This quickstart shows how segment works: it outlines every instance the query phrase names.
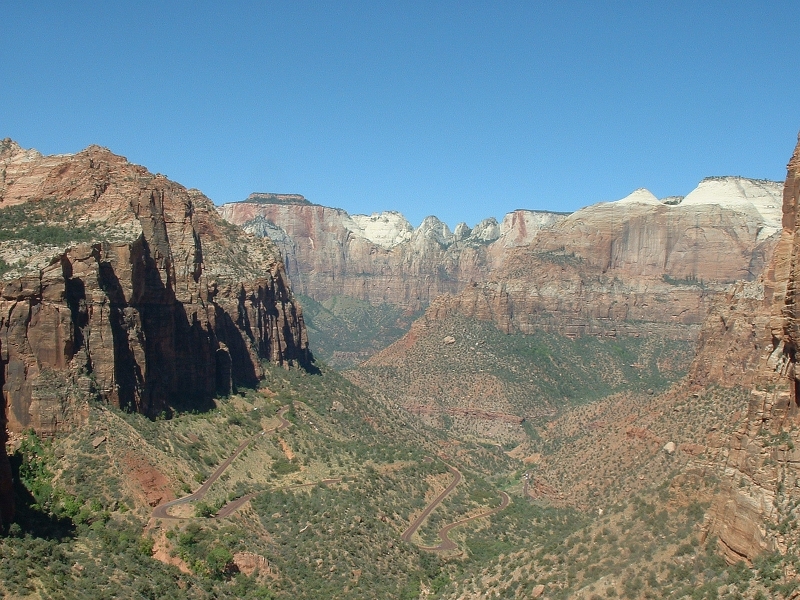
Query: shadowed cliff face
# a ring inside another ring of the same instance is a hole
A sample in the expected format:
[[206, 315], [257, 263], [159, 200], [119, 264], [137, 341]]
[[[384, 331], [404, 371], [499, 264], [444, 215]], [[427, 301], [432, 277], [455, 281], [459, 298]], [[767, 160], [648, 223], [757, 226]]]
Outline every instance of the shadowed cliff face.
[[0, 529], [5, 529], [13, 519], [15, 510], [13, 496], [13, 487], [11, 466], [6, 451], [6, 443], [8, 439], [6, 426], [7, 422], [5, 414], [5, 409], [0, 414]]
[[43, 156], [5, 139], [0, 144], [0, 257], [13, 268], [0, 288], [0, 379], [3, 383], [0, 470], [0, 519], [7, 524], [13, 509], [9, 501], [10, 472], [5, 451], [6, 428], [13, 433], [32, 427], [38, 434], [51, 435], [85, 419], [88, 399], [98, 397], [116, 406], [154, 416], [173, 407], [204, 408], [216, 394], [226, 394], [239, 385], [254, 385], [262, 374], [261, 359], [280, 364], [304, 363], [310, 359], [302, 314], [289, 291], [279, 255], [270, 241], [257, 239], [225, 224], [205, 195], [183, 187], [94, 145], [75, 155]]
[[[42, 156], [5, 139], [0, 146], [0, 218], [12, 208], [21, 222], [12, 224], [20, 239], [5, 231], [0, 253], [15, 269], [0, 290], [0, 374], [3, 384], [4, 413], [9, 431], [17, 432], [30, 427], [47, 436], [83, 419], [87, 398], [98, 396], [114, 405], [153, 416], [172, 407], [201, 408], [217, 394], [229, 392], [238, 385], [253, 385], [261, 375], [261, 359], [281, 364], [302, 363], [310, 359], [302, 315], [289, 290], [278, 253], [268, 240], [259, 240], [223, 223], [209, 199], [96, 146], [75, 155]], [[45, 233], [57, 231], [72, 242], [52, 245]]]

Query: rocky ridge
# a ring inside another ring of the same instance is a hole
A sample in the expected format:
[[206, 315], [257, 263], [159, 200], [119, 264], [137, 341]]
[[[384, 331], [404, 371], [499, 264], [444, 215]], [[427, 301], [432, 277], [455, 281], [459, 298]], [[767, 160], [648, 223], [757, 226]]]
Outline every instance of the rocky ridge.
[[274, 238], [286, 257], [287, 270], [296, 289], [318, 301], [341, 295], [416, 311], [431, 304], [433, 315], [455, 311], [493, 321], [504, 331], [528, 332], [539, 327], [555, 328], [571, 335], [632, 333], [655, 329], [673, 337], [695, 339], [713, 298], [736, 280], [754, 280], [768, 261], [777, 238], [780, 189], [779, 183], [734, 177], [704, 179], [691, 194], [662, 201], [643, 188], [621, 200], [592, 205], [569, 215], [521, 210], [506, 215], [501, 223], [488, 218], [471, 229], [462, 222], [453, 232], [435, 217], [427, 217], [416, 230], [398, 212], [352, 217], [344, 211], [317, 205], [243, 202], [227, 204], [218, 209], [225, 219], [257, 234]]
[[[253, 238], [222, 221], [208, 198], [94, 145], [74, 155], [43, 156], [5, 139], [0, 144], [0, 254], [8, 267], [0, 294], [0, 379], [3, 386], [3, 415], [12, 434], [31, 427], [42, 435], [51, 435], [83, 420], [87, 398], [97, 397], [116, 406], [154, 416], [176, 405], [198, 408], [207, 405], [215, 395], [258, 381], [262, 359], [281, 364], [308, 361], [309, 355], [302, 313], [293, 299], [278, 252], [269, 240]], [[6, 461], [0, 461], [0, 475], [7, 472]], [[7, 481], [0, 476], [0, 494]]]
[[461, 222], [453, 231], [436, 217], [427, 217], [416, 230], [400, 213], [392, 211], [369, 215], [349, 215], [346, 211], [319, 205], [254, 202], [249, 200], [226, 204], [218, 209], [223, 218], [255, 234], [273, 239], [285, 258], [287, 271], [295, 291], [321, 301], [337, 296], [347, 296], [377, 304], [386, 302], [410, 311], [417, 311], [427, 306], [433, 298], [443, 293], [457, 293], [470, 281], [481, 280], [493, 269], [505, 248], [525, 245], [535, 238], [539, 230], [563, 218], [562, 214], [521, 210], [508, 214], [500, 224], [493, 217], [480, 222], [473, 229]]
[[775, 235], [760, 241], [765, 223], [756, 216], [715, 205], [705, 207], [638, 203], [607, 203], [583, 209], [541, 232], [529, 246], [507, 250], [502, 264], [490, 275], [491, 280], [466, 286], [460, 294], [436, 299], [428, 309], [431, 319], [454, 312], [494, 322], [501, 330], [528, 333], [542, 327], [572, 335], [634, 335], [652, 332], [683, 339], [695, 339], [710, 307], [736, 280], [754, 280], [768, 261], [777, 239]]

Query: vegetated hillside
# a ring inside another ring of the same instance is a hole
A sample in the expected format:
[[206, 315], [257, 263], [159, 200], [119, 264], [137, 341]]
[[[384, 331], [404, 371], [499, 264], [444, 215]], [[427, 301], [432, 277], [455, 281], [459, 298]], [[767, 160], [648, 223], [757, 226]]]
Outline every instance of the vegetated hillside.
[[[534, 506], [576, 507], [583, 518], [560, 539], [515, 548], [498, 528], [499, 541], [474, 535], [464, 543], [473, 552], [484, 544], [505, 546], [502, 554], [488, 559], [448, 587], [442, 598], [528, 598], [543, 591], [548, 598], [736, 598], [794, 598], [800, 583], [797, 579], [800, 557], [797, 552], [796, 488], [781, 453], [791, 446], [792, 432], [769, 435], [765, 430], [751, 444], [751, 467], [757, 474], [752, 480], [731, 467], [739, 461], [735, 447], [748, 429], [754, 405], [749, 388], [712, 386], [697, 389], [686, 380], [661, 395], [619, 394], [569, 410], [536, 430], [538, 436], [506, 453], [523, 464], [507, 488], [513, 493], [520, 488]], [[772, 505], [750, 504], [749, 522], [762, 522], [762, 529], [749, 529], [732, 504], [731, 497], [744, 499], [764, 493], [760, 483], [776, 472], [785, 476]], [[784, 541], [783, 545], [751, 547], [752, 558], [730, 553], [729, 543], [750, 541], [751, 534]], [[502, 523], [503, 514], [492, 520]]]
[[644, 335], [640, 337], [619, 336], [615, 338], [587, 336], [572, 339], [560, 334], [540, 331], [532, 335], [504, 334], [490, 323], [453, 314], [441, 320], [420, 319], [406, 337], [345, 375], [391, 405], [414, 414], [427, 424], [447, 431], [451, 436], [485, 442], [518, 443], [527, 439], [533, 426], [550, 420], [562, 411], [621, 391], [657, 393], [686, 373], [693, 349], [689, 342]]
[[[334, 374], [312, 375], [268, 368], [268, 387], [219, 401], [216, 409], [205, 413], [176, 415], [173, 419], [154, 421], [93, 404], [86, 425], [49, 443], [28, 436], [12, 459], [24, 487], [18, 488], [19, 519], [2, 543], [3, 569], [0, 585], [12, 596], [38, 590], [49, 597], [68, 587], [75, 597], [106, 597], [126, 595], [129, 588], [147, 597], [259, 597], [286, 596], [318, 597], [322, 588], [343, 590], [354, 577], [349, 565], [355, 559], [369, 581], [380, 582], [374, 570], [387, 567], [374, 559], [373, 551], [380, 546], [404, 567], [387, 585], [403, 587], [419, 564], [419, 553], [411, 546], [399, 543], [397, 531], [417, 505], [424, 502], [429, 477], [444, 469], [441, 463], [425, 463], [425, 448], [375, 430], [405, 432], [407, 428], [389, 414], [370, 409], [359, 391]], [[256, 434], [251, 444], [212, 487], [202, 502], [173, 508], [174, 514], [193, 518], [150, 520], [152, 507], [195, 489], [242, 441]], [[192, 515], [208, 515], [230, 500], [252, 492], [261, 494], [229, 518], [216, 520]], [[257, 434], [278, 424], [277, 411], [288, 405], [289, 428], [264, 436]], [[261, 570], [254, 578], [235, 573], [235, 563], [244, 571], [253, 562]], [[320, 502], [336, 513], [336, 518], [323, 517]], [[305, 538], [297, 532], [312, 521]], [[343, 479], [325, 487], [322, 479]], [[174, 565], [161, 565], [151, 554]], [[314, 561], [324, 558], [324, 570]], [[293, 487], [310, 482], [311, 488]], [[373, 594], [362, 590], [361, 598]]]
[[352, 367], [399, 339], [409, 329], [412, 322], [420, 314], [404, 312], [396, 306], [388, 303], [373, 305], [365, 301], [346, 296], [334, 296], [322, 302], [318, 302], [310, 297], [298, 295], [309, 337], [309, 344], [313, 349], [315, 358], [320, 359], [333, 368], [340, 370]]
[[[569, 406], [553, 417], [530, 423], [528, 439], [516, 445], [457, 439], [451, 432], [432, 430], [375, 399], [325, 366], [318, 375], [266, 366], [264, 387], [219, 400], [216, 410], [155, 421], [93, 404], [84, 427], [47, 443], [28, 437], [12, 458], [18, 481], [18, 523], [0, 543], [2, 589], [9, 595], [57, 596], [67, 586], [75, 597], [121, 596], [132, 590], [147, 597], [402, 598], [529, 597], [543, 588], [548, 598], [645, 597], [681, 598], [690, 592], [699, 596], [788, 597], [793, 589], [793, 555], [763, 554], [753, 568], [720, 560], [703, 516], [725, 474], [723, 441], [743, 414], [747, 394], [735, 389], [694, 389], [687, 383], [660, 394], [638, 381], [639, 390]], [[252, 441], [200, 500], [167, 509], [172, 518], [151, 518], [153, 507], [195, 490], [244, 441]], [[511, 504], [493, 515], [463, 523], [448, 534], [455, 548], [436, 552], [418, 546], [437, 546], [441, 527], [500, 507], [500, 491], [509, 494]], [[452, 467], [464, 477], [406, 542], [402, 536], [414, 518], [453, 481]], [[559, 350], [553, 340], [497, 335], [512, 343], [527, 344], [498, 357], [503, 365], [523, 347]], [[616, 340], [582, 340], [591, 353], [608, 352]], [[239, 499], [245, 502], [229, 515], [213, 519]], [[464, 335], [465, 319], [449, 332]], [[278, 430], [282, 414], [291, 425]]]
[[[18, 478], [19, 519], [0, 544], [3, 560], [0, 587], [9, 596], [56, 596], [66, 588], [76, 598], [123, 596], [133, 591], [146, 597], [318, 598], [326, 595], [345, 598], [487, 597], [493, 590], [504, 597], [526, 597], [539, 585], [546, 586], [548, 598], [569, 598], [586, 586], [623, 591], [654, 571], [659, 583], [639, 590], [684, 590], [681, 576], [690, 571], [699, 582], [737, 580], [756, 589], [785, 581], [756, 573], [748, 583], [740, 566], [726, 567], [707, 553], [701, 523], [715, 481], [684, 448], [668, 456], [660, 447], [649, 454], [651, 466], [662, 463], [667, 477], [630, 478], [626, 464], [614, 461], [632, 450], [619, 442], [605, 458], [613, 464], [603, 474], [616, 495], [590, 500], [591, 510], [582, 509], [586, 495], [569, 497], [578, 486], [579, 471], [601, 473], [580, 456], [571, 457], [576, 472], [565, 476], [565, 498], [541, 492], [545, 484], [567, 473], [568, 446], [597, 431], [583, 424], [603, 412], [614, 416], [624, 403], [607, 400], [572, 419], [565, 415], [525, 452], [504, 452], [495, 445], [457, 441], [415, 424], [401, 412], [396, 414], [326, 367], [318, 374], [267, 367], [264, 387], [219, 400], [215, 410], [156, 421], [93, 404], [84, 427], [46, 443], [27, 436], [11, 458]], [[686, 403], [655, 432], [679, 442], [698, 439], [695, 429], [723, 428], [736, 404], [732, 396], [712, 395], [708, 401]], [[169, 517], [151, 518], [153, 507], [198, 488], [244, 439], [252, 441], [200, 500], [168, 508]], [[502, 490], [510, 495], [510, 505], [495, 514], [464, 523], [449, 533], [455, 549], [435, 552], [417, 547], [438, 545], [440, 527], [499, 508]], [[415, 517], [454, 480], [448, 464], [464, 477], [407, 542], [401, 537]], [[657, 398], [648, 394], [628, 398], [628, 413], [645, 421]], [[538, 467], [525, 460], [529, 449], [543, 454]], [[526, 471], [534, 474], [527, 497], [524, 483]], [[228, 515], [225, 509], [241, 498], [245, 501]], [[628, 439], [621, 430], [603, 439]], [[290, 424], [276, 431], [281, 414]], [[684, 431], [684, 422], [697, 422], [697, 428]]]
[[[418, 598], [424, 589], [443, 590], [452, 580], [474, 567], [469, 557], [450, 562], [416, 545], [430, 543], [439, 525], [496, 509], [509, 459], [479, 446], [471, 449], [473, 459], [479, 458], [484, 473], [457, 463], [464, 478], [410, 543], [401, 537], [415, 516], [453, 480], [447, 464], [435, 455], [442, 441], [379, 406], [356, 387], [327, 369], [316, 375], [267, 367], [266, 387], [219, 401], [217, 408], [207, 413], [175, 415], [172, 419], [155, 420], [92, 404], [86, 424], [66, 436], [43, 442], [30, 433], [11, 456], [17, 483], [18, 520], [0, 542], [0, 590], [11, 596], [56, 596], [66, 589], [76, 598], [124, 596], [132, 591], [145, 597], [318, 598], [326, 595], [351, 598], [399, 597]], [[571, 509], [537, 507], [515, 503], [511, 527], [521, 534], [535, 517], [541, 522], [532, 530], [543, 537], [561, 535]], [[198, 487], [242, 441], [253, 440], [200, 500], [170, 507], [169, 518], [151, 515], [153, 508]], [[213, 518], [241, 497], [247, 501], [228, 516]], [[491, 522], [483, 518], [470, 526], [472, 533]], [[288, 418], [289, 426], [276, 431], [280, 414]], [[456, 539], [463, 548], [464, 533], [459, 531]], [[490, 547], [480, 557], [498, 555]]]

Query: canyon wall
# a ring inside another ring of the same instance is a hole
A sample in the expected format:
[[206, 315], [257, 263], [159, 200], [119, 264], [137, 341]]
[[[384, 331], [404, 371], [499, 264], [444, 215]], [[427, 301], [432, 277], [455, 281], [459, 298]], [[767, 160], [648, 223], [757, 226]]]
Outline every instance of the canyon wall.
[[[469, 284], [458, 294], [441, 296], [430, 304], [426, 319], [438, 319], [455, 312], [495, 323], [501, 331], [531, 333], [540, 328], [572, 335], [643, 335], [655, 333], [673, 338], [695, 340], [710, 309], [729, 289], [733, 281], [755, 281], [770, 258], [778, 238], [779, 221], [773, 209], [774, 197], [769, 194], [764, 202], [732, 206], [720, 201], [703, 204], [688, 201], [679, 205], [664, 205], [643, 189], [620, 201], [589, 206], [541, 230], [528, 246], [506, 249], [490, 279]], [[771, 195], [776, 193], [774, 184], [754, 182], [757, 190], [763, 185]]]
[[253, 195], [248, 201], [220, 206], [221, 215], [259, 235], [271, 237], [283, 251], [294, 288], [320, 301], [339, 294], [414, 310], [431, 306], [431, 317], [453, 311], [492, 321], [502, 330], [529, 333], [537, 328], [554, 329], [571, 335], [633, 335], [655, 330], [670, 336], [694, 340], [714, 298], [737, 280], [755, 280], [768, 262], [780, 228], [780, 183], [735, 177], [705, 179], [687, 198], [662, 202], [643, 189], [619, 201], [596, 204], [569, 215], [520, 210], [507, 215], [501, 223], [488, 218], [472, 229], [462, 223], [452, 232], [435, 217], [427, 217], [416, 230], [398, 213], [349, 216], [345, 211], [315, 205], [298, 196]]
[[[47, 262], [4, 259], [18, 268], [7, 275], [0, 297], [0, 351], [9, 429], [14, 432], [31, 426], [47, 435], [61, 429], [63, 399], [47, 396], [65, 377], [80, 388], [92, 387], [105, 401], [153, 416], [175, 403], [202, 403], [237, 386], [257, 381], [262, 358], [284, 365], [309, 359], [301, 311], [293, 301], [278, 252], [269, 240], [254, 238], [222, 222], [211, 202], [197, 190], [189, 190], [96, 146], [77, 154], [44, 157], [6, 141], [1, 156], [0, 209], [24, 204], [23, 221], [3, 231], [2, 256], [35, 240]], [[34, 235], [44, 227], [59, 228], [77, 222], [73, 236], [84, 239], [54, 246]]]
[[772, 259], [764, 273], [754, 284], [737, 286], [712, 312], [703, 330], [691, 378], [695, 385], [744, 385], [753, 388], [748, 409], [737, 432], [733, 435], [722, 456], [723, 488], [707, 515], [705, 536], [716, 536], [720, 550], [729, 562], [751, 561], [764, 552], [785, 552], [800, 542], [797, 530], [792, 525], [796, 518], [796, 499], [800, 485], [800, 433], [798, 429], [798, 374], [796, 370], [796, 353], [800, 332], [795, 291], [799, 274], [798, 204], [800, 200], [800, 141], [789, 163], [783, 193], [782, 231]]
[[[0, 252], [6, 272], [0, 290], [0, 377], [3, 387], [3, 417], [11, 433], [30, 428], [45, 436], [67, 429], [86, 416], [88, 398], [99, 398], [118, 407], [152, 416], [174, 408], [205, 408], [216, 394], [227, 393], [237, 386], [255, 384], [262, 373], [261, 359], [286, 365], [310, 360], [302, 312], [291, 296], [280, 255], [269, 240], [257, 239], [223, 222], [208, 198], [95, 145], [75, 155], [43, 156], [6, 139], [0, 145]], [[0, 457], [0, 496], [6, 489], [7, 459]], [[6, 524], [9, 510], [0, 502], [0, 516]]]
[[416, 230], [399, 212], [388, 212], [371, 215], [350, 215], [343, 210], [312, 204], [303, 198], [280, 196], [254, 193], [247, 201], [222, 205], [218, 210], [225, 219], [257, 235], [270, 237], [282, 252], [293, 289], [322, 302], [334, 296], [348, 296], [376, 304], [389, 303], [410, 311], [417, 311], [427, 306], [432, 299], [443, 293], [457, 293], [471, 281], [482, 280], [495, 268], [505, 248], [530, 243], [540, 229], [560, 220], [565, 216], [550, 212], [519, 211], [509, 214], [502, 223], [488, 218], [471, 229], [463, 222], [452, 231], [436, 217], [427, 217]]

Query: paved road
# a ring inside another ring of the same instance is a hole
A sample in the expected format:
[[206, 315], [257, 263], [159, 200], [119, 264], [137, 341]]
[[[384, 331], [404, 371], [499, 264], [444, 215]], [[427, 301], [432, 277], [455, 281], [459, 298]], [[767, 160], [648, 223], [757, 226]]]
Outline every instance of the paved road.
[[472, 517], [466, 518], [447, 525], [440, 529], [438, 535], [442, 541], [438, 546], [430, 547], [421, 546], [420, 549], [431, 551], [444, 551], [457, 549], [458, 547], [448, 536], [449, 532], [453, 529], [474, 520], [490, 516], [506, 508], [510, 503], [510, 498], [506, 492], [500, 492], [501, 500], [501, 504], [496, 508]]
[[449, 471], [454, 475], [454, 479], [449, 486], [434, 499], [400, 537], [405, 541], [409, 543], [411, 538], [424, 521], [430, 514], [455, 488], [462, 479], [462, 475], [458, 470], [451, 466], [447, 465]]
[[211, 486], [223, 473], [240, 453], [254, 440], [269, 433], [273, 433], [287, 428], [291, 423], [282, 417], [289, 409], [288, 405], [279, 411], [277, 415], [280, 421], [278, 426], [269, 430], [264, 430], [248, 438], [239, 445], [236, 449], [195, 492], [181, 498], [160, 505], [155, 508], [152, 513], [152, 518], [163, 519], [173, 519], [181, 517], [175, 517], [169, 514], [168, 509], [173, 506], [190, 502], [202, 500]]

